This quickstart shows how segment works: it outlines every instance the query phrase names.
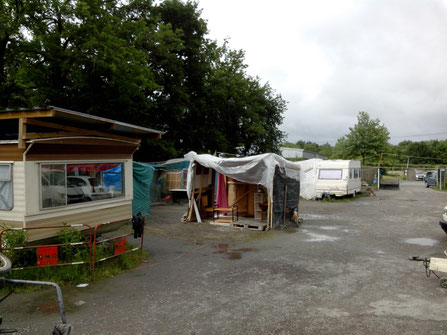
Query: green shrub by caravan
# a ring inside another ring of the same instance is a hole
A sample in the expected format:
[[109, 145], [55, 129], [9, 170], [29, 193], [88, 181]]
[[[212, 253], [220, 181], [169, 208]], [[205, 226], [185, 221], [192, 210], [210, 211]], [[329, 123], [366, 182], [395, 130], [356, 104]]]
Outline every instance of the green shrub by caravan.
[[333, 160], [311, 159], [304, 161], [298, 162], [301, 167], [301, 196], [306, 199], [320, 199], [326, 196], [342, 196], [351, 195], [355, 196], [361, 189], [361, 165], [360, 161], [354, 160]]

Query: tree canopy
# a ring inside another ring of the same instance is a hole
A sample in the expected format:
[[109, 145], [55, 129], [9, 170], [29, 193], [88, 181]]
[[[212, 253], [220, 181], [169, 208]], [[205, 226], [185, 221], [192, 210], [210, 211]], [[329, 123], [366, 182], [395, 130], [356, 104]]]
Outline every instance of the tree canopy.
[[276, 151], [285, 135], [278, 129], [287, 103], [267, 84], [261, 84], [260, 79], [247, 74], [243, 51], [230, 49], [227, 43], [220, 45], [207, 38], [208, 28], [196, 3], [191, 1], [167, 0], [160, 2], [149, 0], [74, 0], [5, 0], [0, 3], [0, 109], [53, 105], [167, 131], [161, 141], [146, 140], [138, 152], [140, 160], [156, 160], [179, 156], [190, 150], [201, 152], [238, 152], [247, 154]]
[[362, 159], [362, 164], [375, 166], [379, 165], [387, 167], [404, 167], [408, 166], [419, 167], [432, 167], [442, 165], [447, 165], [447, 140], [411, 141], [409, 140], [403, 141], [396, 145], [388, 143], [389, 138], [389, 133], [386, 127], [377, 119], [371, 119], [367, 112], [360, 112], [357, 116], [357, 123], [354, 127], [349, 128], [350, 133], [338, 139], [336, 146], [331, 146], [328, 142], [322, 145], [315, 142], [300, 140], [295, 143], [284, 142], [282, 146], [300, 148], [316, 152], [327, 158], [334, 159]]
[[388, 148], [389, 132], [385, 126], [386, 125], [380, 124], [380, 119], [371, 119], [368, 113], [363, 111], [358, 113], [357, 120], [357, 124], [353, 127], [349, 127], [350, 133], [338, 140], [336, 146], [336, 152], [348, 158], [352, 158], [361, 157], [363, 164], [365, 164], [366, 158], [381, 153], [386, 152]]

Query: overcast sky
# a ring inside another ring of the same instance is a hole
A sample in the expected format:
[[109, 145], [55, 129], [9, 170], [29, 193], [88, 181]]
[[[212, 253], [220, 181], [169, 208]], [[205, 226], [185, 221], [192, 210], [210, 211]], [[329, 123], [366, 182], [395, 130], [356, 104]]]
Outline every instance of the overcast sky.
[[[198, 0], [199, 8], [203, 9], [202, 16], [208, 23], [209, 37], [222, 42], [224, 38], [229, 38], [231, 48], [245, 50], [249, 74], [260, 78], [263, 83], [267, 82], [289, 103], [281, 129], [287, 133], [288, 141], [295, 142], [300, 139], [323, 143], [335, 144], [337, 139], [349, 132], [349, 128], [355, 125], [358, 111], [367, 111], [372, 118], [378, 118], [391, 132], [391, 144], [406, 140], [447, 139], [447, 0], [274, 0]], [[439, 133], [443, 134], [430, 136], [408, 136]]]

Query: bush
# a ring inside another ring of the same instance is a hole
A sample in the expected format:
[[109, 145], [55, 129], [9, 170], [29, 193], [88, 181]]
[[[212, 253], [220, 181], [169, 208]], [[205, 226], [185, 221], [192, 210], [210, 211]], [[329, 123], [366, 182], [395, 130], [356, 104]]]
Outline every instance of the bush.
[[[30, 264], [30, 260], [36, 260], [37, 256], [36, 249], [29, 249], [13, 250], [17, 247], [22, 247], [26, 245], [27, 237], [25, 231], [21, 230], [9, 230], [4, 233], [2, 239], [2, 248], [9, 249], [11, 250], [4, 250], [3, 252], [11, 261], [13, 267], [24, 267], [36, 264]], [[6, 229], [6, 227], [2, 227], [2, 229]]]

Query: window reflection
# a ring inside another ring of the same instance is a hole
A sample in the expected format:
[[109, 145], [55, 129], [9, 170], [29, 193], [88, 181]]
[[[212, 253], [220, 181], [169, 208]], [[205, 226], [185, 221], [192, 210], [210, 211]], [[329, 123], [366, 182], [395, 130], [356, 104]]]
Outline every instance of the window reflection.
[[88, 164], [41, 164], [42, 200], [42, 208], [55, 207], [72, 204], [120, 197], [124, 195], [123, 163], [90, 163]]

